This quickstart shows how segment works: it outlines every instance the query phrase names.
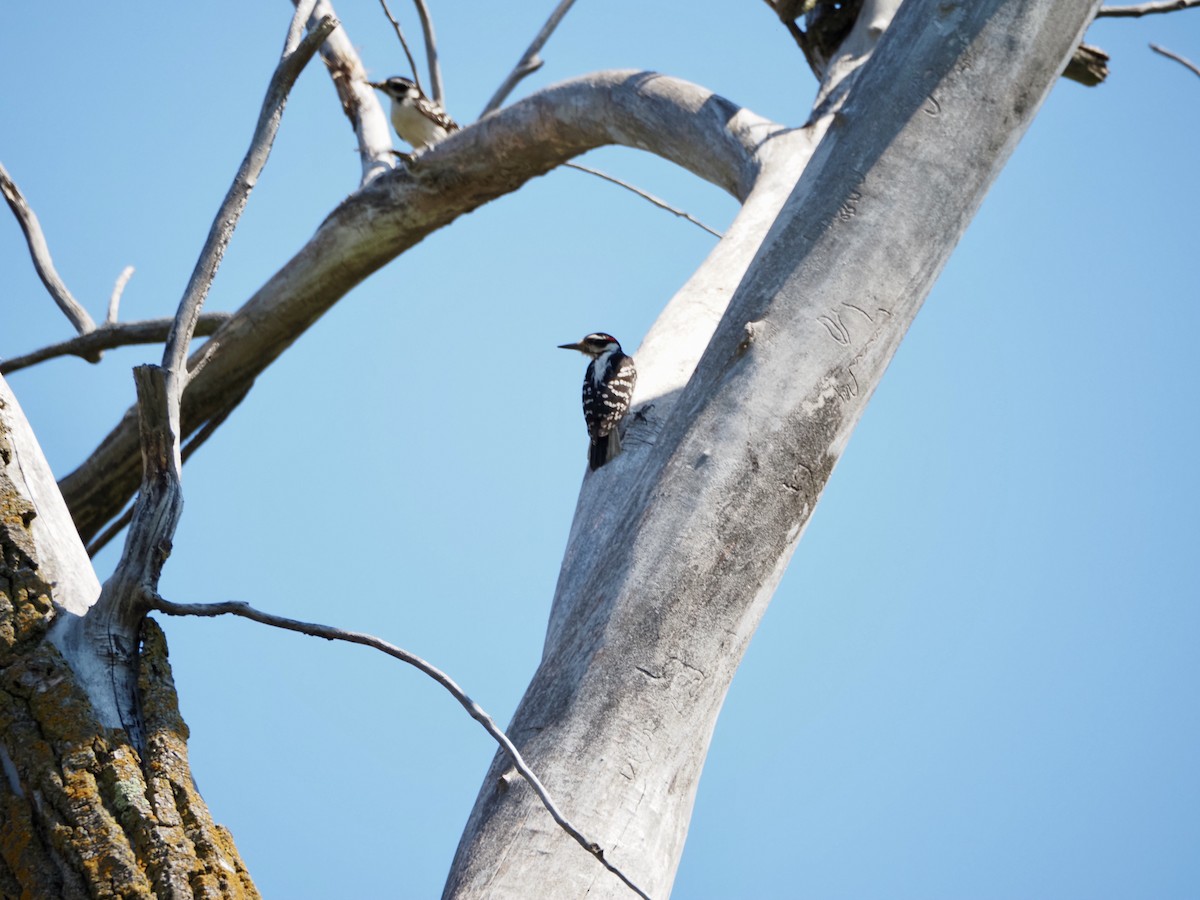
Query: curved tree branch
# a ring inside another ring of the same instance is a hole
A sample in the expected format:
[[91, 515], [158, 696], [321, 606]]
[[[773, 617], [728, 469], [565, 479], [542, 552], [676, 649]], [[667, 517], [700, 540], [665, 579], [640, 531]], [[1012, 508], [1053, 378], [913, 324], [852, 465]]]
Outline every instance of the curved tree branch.
[[133, 266], [126, 266], [118, 276], [111, 293], [104, 325], [109, 326], [117, 324], [120, 301], [127, 283], [135, 271]]
[[1148, 46], [1155, 52], [1182, 65], [1194, 74], [1200, 77], [1200, 66], [1181, 56], [1156, 44], [1152, 43]]
[[[691, 83], [647, 72], [607, 72], [569, 81], [536, 94], [454, 134], [421, 157], [420, 166], [378, 178], [340, 204], [306, 246], [271, 279], [191, 358], [192, 376], [183, 401], [182, 429], [185, 436], [220, 413], [233, 398], [242, 395], [257, 375], [354, 285], [438, 228], [588, 150], [613, 143], [634, 146], [660, 155], [744, 200], [756, 180], [765, 143], [781, 134], [781, 128]], [[131, 409], [87, 461], [60, 484], [81, 534], [88, 540], [124, 507], [138, 484], [136, 412]]]
[[89, 314], [73, 296], [62, 280], [54, 266], [45, 237], [37, 217], [6, 169], [0, 163], [0, 190], [14, 214], [25, 236], [35, 269], [39, 277], [56, 303], [80, 334], [85, 334], [96, 327]]
[[[206, 297], [226, 249], [255, 184], [269, 157], [290, 91], [300, 73], [328, 36], [338, 25], [337, 19], [323, 18], [301, 41], [300, 26], [307, 13], [301, 3], [297, 8], [281, 60], [272, 75], [250, 145], [215, 218], [188, 283], [166, 342], [162, 364], [172, 378], [181, 378], [180, 393], [185, 369], [185, 359]], [[307, 0], [309, 6], [316, 0]]]

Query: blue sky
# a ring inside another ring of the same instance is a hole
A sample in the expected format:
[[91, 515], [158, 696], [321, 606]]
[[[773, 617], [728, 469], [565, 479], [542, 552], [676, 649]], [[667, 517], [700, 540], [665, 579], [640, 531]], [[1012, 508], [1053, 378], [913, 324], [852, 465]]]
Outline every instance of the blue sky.
[[[1095, 24], [1088, 39], [1113, 54], [1111, 77], [1098, 89], [1060, 82], [995, 186], [900, 350], [848, 447], [740, 671], [716, 729], [675, 897], [1087, 898], [1200, 897], [1200, 653], [1196, 366], [1200, 79], [1146, 49], [1151, 40], [1200, 61], [1200, 11]], [[454, 223], [357, 288], [259, 380], [249, 398], [185, 470], [186, 511], [162, 589], [174, 601], [245, 600], [272, 612], [376, 633], [443, 666], [502, 723], [509, 718], [535, 666], [586, 453], [577, 395], [582, 361], [553, 348], [600, 328], [634, 348], [664, 303], [712, 247], [711, 236], [591, 177], [560, 170]], [[260, 888], [267, 897], [436, 896], [494, 745], [434, 684], [380, 654], [225, 619], [166, 621], [197, 781], [217, 820], [230, 827]], [[0, 156], [40, 216], [64, 280], [98, 320], [120, 268], [134, 264], [122, 318], [173, 312], [214, 212], [244, 151], [290, 15], [287, 4], [211, 4], [209, 20], [168, 3], [76, 8], [70, 18], [31, 3], [7, 10]], [[763, 5], [622, 3], [579, 3], [545, 51], [546, 65], [519, 93], [592, 69], [644, 67], [691, 79], [780, 122], [802, 122], [815, 86], [797, 51]], [[207, 308], [235, 309], [304, 242], [359, 177], [353, 139], [322, 68], [314, 65], [297, 84], [270, 161], [217, 278]], [[159, 357], [155, 348], [112, 351], [98, 367], [63, 359], [10, 377], [56, 471], [65, 475], [89, 452], [132, 400], [131, 366]], [[450, 111], [463, 122], [475, 117], [547, 15], [550, 5], [434, 5]], [[15, 223], [0, 224], [0, 357], [66, 338], [69, 327], [37, 282]], [[603, 150], [586, 158], [723, 228], [736, 206], [716, 189], [636, 151]], [[377, 4], [361, 0], [336, 7], [374, 77], [407, 70]], [[482, 414], [494, 347], [527, 375], [518, 407], [504, 422]], [[116, 560], [115, 546], [97, 558], [102, 579]], [[416, 38], [411, 9], [391, 4]]]

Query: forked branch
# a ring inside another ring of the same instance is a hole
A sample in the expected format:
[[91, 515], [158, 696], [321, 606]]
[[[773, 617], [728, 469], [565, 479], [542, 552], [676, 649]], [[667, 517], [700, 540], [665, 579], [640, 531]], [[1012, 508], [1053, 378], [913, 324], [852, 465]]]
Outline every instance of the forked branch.
[[511, 759], [515, 768], [535, 792], [543, 806], [561, 828], [574, 840], [640, 897], [649, 900], [648, 896], [617, 867], [608, 861], [598, 843], [590, 840], [560, 811], [546, 788], [528, 765], [512, 741], [489, 714], [475, 701], [447, 674], [422, 658], [391, 643], [369, 634], [291, 619], [258, 610], [243, 602], [234, 601], [198, 604], [180, 604], [155, 596], [153, 608], [168, 615], [210, 617], [234, 615], [274, 627], [331, 641], [341, 641], [370, 647], [412, 666], [438, 683], [482, 726]]
[[[126, 346], [164, 342], [174, 320], [165, 318], [119, 323], [107, 323], [82, 335], [0, 362], [0, 374], [6, 375], [53, 358], [71, 355], [95, 362], [101, 351]], [[209, 336], [231, 316], [226, 312], [202, 313], [197, 322], [195, 334], [199, 336]]]
[[[289, 44], [271, 79], [251, 144], [214, 221], [181, 301], [163, 354], [163, 365], [174, 376], [182, 379], [189, 344], [199, 318], [200, 311], [240, 216], [267, 160], [291, 89], [300, 73], [338, 23], [336, 19], [328, 16], [292, 47], [294, 28], [289, 30]], [[308, 14], [301, 3], [293, 20], [303, 22]]]
[[289, 90], [301, 70], [337, 23], [328, 16], [301, 41], [298, 36], [316, 0], [306, 0], [296, 7], [281, 60], [273, 74], [249, 150], [212, 226], [168, 334], [162, 366], [145, 365], [133, 369], [137, 391], [138, 431], [142, 465], [141, 479], [120, 561], [87, 615], [68, 628], [83, 628], [84, 640], [65, 639], [68, 644], [93, 648], [95, 661], [108, 668], [111, 677], [106, 684], [88, 687], [98, 708], [110, 710], [108, 725], [124, 728], [139, 751], [146, 749], [137, 696], [136, 653], [141, 621], [157, 591], [159, 579], [182, 514], [181, 458], [181, 412], [188, 347], [199, 320], [201, 306], [250, 192], [267, 160]]

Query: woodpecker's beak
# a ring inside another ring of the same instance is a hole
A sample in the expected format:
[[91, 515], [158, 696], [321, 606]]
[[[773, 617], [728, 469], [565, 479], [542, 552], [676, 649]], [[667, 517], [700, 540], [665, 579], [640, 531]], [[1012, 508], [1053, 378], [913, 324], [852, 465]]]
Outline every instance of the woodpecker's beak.
[[558, 345], [558, 349], [562, 349], [575, 350], [581, 352], [585, 352], [582, 345], [578, 343], [572, 343], [570, 344]]
[[385, 83], [379, 82], [374, 82], [368, 81], [367, 83], [370, 87], [381, 90], [384, 90], [386, 86]]

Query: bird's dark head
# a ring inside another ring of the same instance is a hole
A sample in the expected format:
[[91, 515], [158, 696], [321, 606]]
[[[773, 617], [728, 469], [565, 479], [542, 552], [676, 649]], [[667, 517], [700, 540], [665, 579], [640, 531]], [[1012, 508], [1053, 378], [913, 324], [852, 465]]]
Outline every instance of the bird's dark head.
[[421, 96], [421, 91], [413, 81], [405, 77], [399, 76], [393, 76], [381, 82], [367, 82], [370, 86], [381, 91], [386, 94], [392, 99], [397, 101], [414, 100]]
[[620, 350], [620, 344], [614, 337], [606, 333], [591, 333], [577, 343], [560, 345], [560, 349], [576, 350], [594, 358], [610, 350]]

